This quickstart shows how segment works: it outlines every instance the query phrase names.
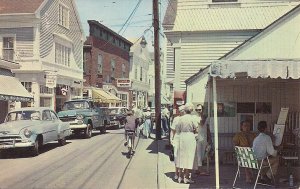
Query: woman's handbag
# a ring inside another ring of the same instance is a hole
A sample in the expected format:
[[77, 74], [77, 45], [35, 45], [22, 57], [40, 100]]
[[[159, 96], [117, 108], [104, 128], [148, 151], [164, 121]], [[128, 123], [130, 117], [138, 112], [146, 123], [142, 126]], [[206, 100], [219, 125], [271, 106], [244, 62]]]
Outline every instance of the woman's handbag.
[[173, 145], [171, 145], [171, 149], [169, 155], [169, 157], [170, 161], [174, 161], [174, 149]]

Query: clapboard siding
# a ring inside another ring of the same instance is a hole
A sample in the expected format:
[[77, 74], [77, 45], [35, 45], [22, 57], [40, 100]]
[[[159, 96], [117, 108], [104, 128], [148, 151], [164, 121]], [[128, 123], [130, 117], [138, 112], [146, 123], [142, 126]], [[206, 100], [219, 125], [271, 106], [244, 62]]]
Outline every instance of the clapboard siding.
[[171, 45], [170, 43], [167, 44], [166, 53], [166, 79], [174, 79], [174, 49]]
[[[243, 31], [239, 32], [213, 32], [209, 33], [187, 34], [183, 35], [181, 43], [181, 69], [179, 79], [180, 77], [180, 88], [175, 90], [185, 90], [186, 86], [184, 81], [196, 73], [201, 69], [206, 67], [212, 63], [213, 61], [217, 60], [224, 55], [257, 33], [258, 32], [252, 31]], [[171, 79], [174, 72], [170, 72], [172, 67], [174, 66], [170, 64], [172, 59], [171, 54], [167, 58], [167, 77]]]
[[[53, 33], [63, 34], [72, 40], [73, 46], [72, 50], [76, 64], [80, 68], [82, 68], [82, 34], [80, 28], [79, 22], [77, 20], [74, 8], [71, 0], [59, 0], [61, 1], [55, 0], [57, 1], [48, 1], [48, 2], [41, 11], [41, 16], [42, 20], [41, 25], [41, 36], [40, 49], [41, 57], [44, 58], [49, 54], [54, 46], [53, 45], [54, 42]], [[69, 8], [69, 30], [59, 25], [58, 16], [59, 2], [61, 2]]]
[[21, 27], [19, 28], [0, 28], [0, 36], [5, 35], [15, 35], [16, 37], [16, 45], [15, 49], [16, 51], [16, 59], [21, 59], [27, 57], [33, 57], [33, 50], [34, 46], [33, 42], [34, 40], [34, 36], [33, 27]]

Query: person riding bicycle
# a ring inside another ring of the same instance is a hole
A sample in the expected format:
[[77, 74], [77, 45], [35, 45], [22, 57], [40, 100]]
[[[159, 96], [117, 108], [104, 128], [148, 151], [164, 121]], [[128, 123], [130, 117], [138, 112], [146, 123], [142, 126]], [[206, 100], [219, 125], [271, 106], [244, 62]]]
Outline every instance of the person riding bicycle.
[[[134, 132], [134, 134], [138, 125], [138, 123], [137, 118], [133, 115], [133, 111], [128, 110], [130, 111], [127, 112], [127, 116], [125, 120], [125, 127], [124, 125], [125, 131], [125, 141], [124, 145], [127, 146], [128, 142], [128, 133], [130, 132]], [[134, 147], [134, 136], [136, 135], [133, 135], [133, 142], [132, 147]]]

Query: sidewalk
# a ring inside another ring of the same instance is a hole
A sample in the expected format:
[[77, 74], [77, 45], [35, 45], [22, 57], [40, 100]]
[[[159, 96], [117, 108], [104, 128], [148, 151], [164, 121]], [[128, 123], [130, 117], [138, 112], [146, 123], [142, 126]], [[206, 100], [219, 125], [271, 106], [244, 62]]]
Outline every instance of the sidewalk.
[[[192, 176], [192, 179], [196, 182], [193, 184], [189, 184], [179, 183], [173, 179], [175, 170], [174, 163], [170, 161], [168, 156], [169, 150], [165, 148], [169, 141], [166, 138], [162, 140], [158, 141], [154, 140], [155, 135], [150, 135], [153, 137], [149, 139], [140, 138], [136, 151], [136, 153], [132, 158], [131, 162], [124, 176], [123, 181], [119, 188], [122, 189], [142, 189], [146, 188], [153, 189], [180, 189], [195, 188], [199, 189], [204, 188], [215, 188], [215, 168], [213, 164], [210, 167], [210, 176]], [[237, 168], [237, 165], [220, 165], [220, 188], [232, 188], [232, 186]], [[255, 184], [246, 184], [244, 181], [244, 172], [242, 169], [241, 174], [241, 178], [237, 179], [236, 187], [243, 188], [253, 188]], [[282, 183], [276, 188], [289, 188], [287, 183]], [[257, 188], [273, 188], [259, 185], [258, 184]]]
[[[174, 177], [175, 168], [174, 163], [170, 161], [168, 156], [169, 150], [166, 149], [166, 145], [168, 144], [167, 138], [158, 142], [158, 184], [159, 189], [176, 189], [176, 188], [180, 189], [195, 188], [199, 189], [206, 188], [215, 188], [215, 169], [214, 164], [210, 165], [210, 176], [201, 176], [193, 174], [192, 178], [196, 183], [190, 184], [179, 183], [173, 179]], [[231, 188], [234, 180], [237, 169], [237, 165], [220, 165], [219, 169], [220, 183], [220, 188]], [[236, 187], [241, 188], [253, 188], [255, 183], [249, 184], [245, 183], [245, 174], [244, 170], [241, 170], [241, 178], [238, 177], [236, 183]], [[290, 188], [286, 182], [278, 182], [276, 187], [281, 189], [286, 188]], [[270, 187], [259, 185], [257, 185], [257, 189], [265, 188], [270, 189], [275, 187]], [[299, 183], [294, 182], [295, 184], [295, 188], [299, 188]], [[284, 170], [281, 171], [284, 172]]]

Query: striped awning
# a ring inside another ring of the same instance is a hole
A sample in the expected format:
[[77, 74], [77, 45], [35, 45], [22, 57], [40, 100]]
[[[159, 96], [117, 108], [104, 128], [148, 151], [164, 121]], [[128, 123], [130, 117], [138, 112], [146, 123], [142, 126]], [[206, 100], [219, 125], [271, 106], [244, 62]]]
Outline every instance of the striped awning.
[[0, 75], [0, 100], [9, 101], [15, 101], [24, 102], [28, 102], [33, 100], [33, 98], [31, 95], [24, 87], [17, 78], [10, 76]]
[[94, 89], [92, 89], [92, 97], [94, 101], [102, 103], [117, 103], [121, 101], [121, 99], [120, 99], [111, 93], [108, 92], [103, 90], [104, 89], [96, 88]]
[[237, 78], [240, 76], [251, 78], [271, 78], [292, 79], [300, 79], [300, 60], [256, 60], [252, 61], [240, 60], [241, 61], [235, 60], [218, 60], [220, 61], [213, 62], [210, 67], [210, 75], [214, 77], [227, 78]]

